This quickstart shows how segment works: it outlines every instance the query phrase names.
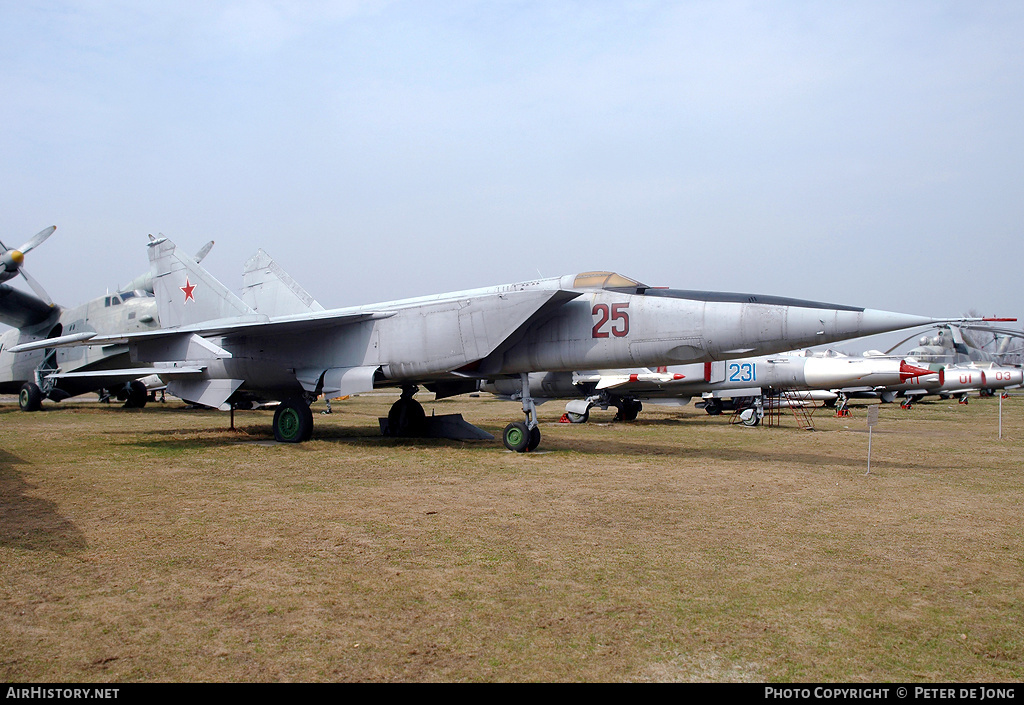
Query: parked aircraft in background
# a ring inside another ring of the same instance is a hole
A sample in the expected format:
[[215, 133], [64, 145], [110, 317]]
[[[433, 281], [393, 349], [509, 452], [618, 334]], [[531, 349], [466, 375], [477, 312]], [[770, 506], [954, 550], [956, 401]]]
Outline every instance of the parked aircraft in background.
[[[124, 402], [127, 408], [140, 408], [145, 405], [150, 388], [162, 388], [164, 382], [136, 369], [140, 366], [131, 361], [126, 346], [80, 347], [55, 347], [44, 344], [49, 338], [84, 339], [97, 335], [136, 333], [159, 328], [156, 301], [151, 291], [127, 290], [105, 295], [78, 306], [65, 308], [7, 285], [0, 283], [0, 322], [14, 327], [0, 335], [0, 393], [18, 394], [21, 409], [28, 412], [40, 409], [44, 399], [58, 401], [84, 393], [106, 391]], [[27, 352], [15, 353], [11, 348], [44, 340], [43, 346]], [[52, 232], [51, 228], [40, 233], [28, 244], [41, 242], [40, 236]], [[163, 375], [180, 374], [174, 370], [167, 370]], [[209, 244], [200, 254], [209, 252]]]
[[[594, 272], [341, 309], [272, 316], [259, 312], [232, 293], [190, 257], [182, 257], [167, 238], [152, 238], [148, 248], [162, 329], [126, 335], [94, 335], [88, 345], [128, 345], [133, 359], [173, 363], [190, 372], [169, 381], [168, 392], [191, 402], [217, 407], [268, 399], [280, 401], [272, 424], [277, 440], [297, 443], [312, 436], [312, 399], [362, 393], [384, 386], [401, 387], [401, 396], [392, 407], [386, 426], [393, 435], [423, 434], [428, 424], [421, 405], [412, 397], [420, 384], [442, 397], [476, 390], [478, 380], [517, 375], [521, 379], [524, 420], [508, 424], [502, 437], [506, 447], [516, 451], [533, 450], [540, 442], [534, 399], [529, 383], [529, 372], [693, 363], [761, 354], [936, 323], [947, 320], [776, 297], [652, 288], [612, 272]], [[83, 341], [73, 336], [15, 348], [26, 351], [45, 345], [81, 345]]]
[[1000, 365], [993, 363], [973, 363], [943, 366], [932, 363], [928, 365], [934, 372], [899, 385], [887, 385], [876, 392], [884, 403], [893, 402], [900, 398], [902, 408], [909, 408], [916, 402], [931, 394], [945, 398], [958, 397], [961, 404], [967, 404], [971, 391], [986, 394], [1024, 384], [1024, 369], [1013, 366]]
[[[977, 363], [985, 362], [1001, 364], [1019, 362], [1021, 350], [1020, 340], [1023, 335], [1021, 331], [985, 325], [947, 324], [938, 327], [934, 335], [922, 335], [918, 340], [916, 346], [900, 355], [924, 363], [933, 363], [947, 365]], [[890, 348], [887, 354], [891, 354], [911, 338], [907, 338]], [[1015, 321], [1015, 318], [996, 318], [987, 320], [1004, 322]], [[989, 338], [984, 345], [979, 338]]]
[[[751, 406], [762, 407], [762, 397], [797, 390], [835, 390], [846, 387], [873, 389], [881, 385], [906, 383], [921, 375], [930, 375], [930, 370], [912, 365], [904, 360], [888, 358], [850, 357], [830, 351], [827, 355], [796, 352], [650, 369], [591, 372], [540, 372], [530, 374], [529, 385], [536, 399], [570, 399], [566, 406], [566, 418], [573, 423], [586, 422], [594, 405], [604, 409], [614, 405], [618, 410], [616, 420], [634, 421], [644, 401], [684, 406], [695, 396], [703, 400], [704, 408], [710, 415], [720, 413], [732, 399], [734, 408]], [[521, 393], [521, 382], [514, 379], [485, 381], [480, 390], [515, 400]], [[756, 425], [761, 416], [757, 414], [749, 417], [751, 425]]]

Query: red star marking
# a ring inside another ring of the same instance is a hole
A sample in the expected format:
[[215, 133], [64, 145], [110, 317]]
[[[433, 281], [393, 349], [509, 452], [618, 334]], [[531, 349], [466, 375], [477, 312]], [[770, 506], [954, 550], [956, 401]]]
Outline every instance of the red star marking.
[[187, 277], [186, 281], [186, 285], [179, 288], [184, 292], [185, 296], [184, 302], [186, 303], [190, 300], [196, 301], [193, 293], [196, 286], [191, 284]]

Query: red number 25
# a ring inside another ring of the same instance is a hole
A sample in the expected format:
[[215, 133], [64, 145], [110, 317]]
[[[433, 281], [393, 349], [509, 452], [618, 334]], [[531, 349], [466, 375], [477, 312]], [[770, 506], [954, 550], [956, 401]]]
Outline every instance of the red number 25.
[[595, 304], [592, 311], [593, 316], [598, 317], [592, 331], [592, 338], [609, 338], [609, 332], [605, 328], [606, 324], [611, 323], [609, 327], [612, 335], [616, 337], [626, 337], [629, 332], [629, 320], [628, 313], [624, 310], [630, 305], [626, 302], [612, 304], [610, 310], [607, 304]]

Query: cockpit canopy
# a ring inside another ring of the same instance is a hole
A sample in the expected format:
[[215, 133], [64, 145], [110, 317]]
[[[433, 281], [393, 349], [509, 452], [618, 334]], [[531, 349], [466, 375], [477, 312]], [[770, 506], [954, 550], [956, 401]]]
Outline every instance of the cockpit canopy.
[[113, 295], [109, 295], [104, 298], [104, 307], [119, 305], [125, 301], [134, 298], [155, 298], [153, 294], [147, 291], [141, 290], [131, 290], [117, 293]]
[[628, 290], [641, 291], [649, 287], [637, 281], [613, 272], [601, 271], [579, 273], [574, 280], [573, 288], [593, 288], [619, 290]]

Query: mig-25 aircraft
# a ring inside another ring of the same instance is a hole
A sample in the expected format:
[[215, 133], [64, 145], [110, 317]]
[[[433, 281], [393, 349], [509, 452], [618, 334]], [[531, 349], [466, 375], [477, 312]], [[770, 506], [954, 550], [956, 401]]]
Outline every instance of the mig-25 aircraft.
[[441, 398], [477, 390], [478, 380], [517, 376], [522, 384], [523, 421], [511, 422], [502, 433], [505, 446], [519, 452], [536, 449], [541, 439], [528, 373], [693, 363], [764, 354], [951, 320], [769, 296], [652, 288], [616, 273], [592, 272], [347, 308], [267, 315], [241, 300], [167, 238], [151, 238], [148, 248], [161, 329], [126, 335], [99, 335], [18, 346], [15, 351], [47, 345], [128, 345], [133, 360], [169, 363], [184, 373], [168, 382], [168, 393], [199, 404], [222, 409], [254, 401], [279, 400], [273, 423], [276, 440], [296, 443], [311, 438], [313, 422], [310, 404], [315, 398], [364, 393], [380, 387], [398, 387], [403, 391], [388, 415], [388, 430], [394, 435], [422, 434], [426, 421], [422, 406], [412, 397], [421, 384]]

